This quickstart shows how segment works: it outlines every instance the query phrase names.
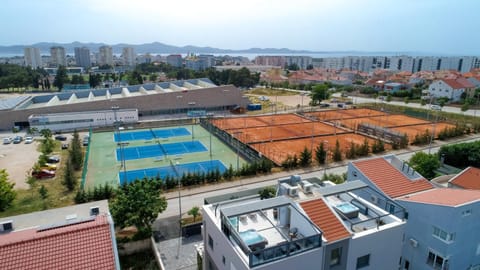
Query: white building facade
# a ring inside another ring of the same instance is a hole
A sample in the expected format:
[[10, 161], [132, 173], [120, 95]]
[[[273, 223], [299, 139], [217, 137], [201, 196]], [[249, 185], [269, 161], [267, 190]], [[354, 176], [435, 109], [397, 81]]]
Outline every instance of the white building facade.
[[24, 47], [24, 55], [25, 65], [28, 66], [32, 67], [32, 69], [35, 69], [39, 67], [42, 67], [42, 61], [39, 48], [30, 47], [26, 47], [25, 49]]
[[110, 110], [68, 113], [44, 114], [31, 115], [28, 119], [31, 128], [36, 128], [37, 130], [48, 129], [52, 131], [70, 131], [83, 129], [113, 126], [117, 121], [123, 124], [132, 124], [138, 122], [138, 109], [127, 109], [115, 110]]

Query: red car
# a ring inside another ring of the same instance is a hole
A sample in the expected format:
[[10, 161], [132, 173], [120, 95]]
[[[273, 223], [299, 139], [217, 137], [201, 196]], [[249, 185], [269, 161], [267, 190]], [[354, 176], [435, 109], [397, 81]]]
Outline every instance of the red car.
[[43, 169], [41, 170], [32, 172], [32, 176], [38, 179], [47, 178], [51, 178], [55, 177], [55, 171], [47, 170], [48, 169]]

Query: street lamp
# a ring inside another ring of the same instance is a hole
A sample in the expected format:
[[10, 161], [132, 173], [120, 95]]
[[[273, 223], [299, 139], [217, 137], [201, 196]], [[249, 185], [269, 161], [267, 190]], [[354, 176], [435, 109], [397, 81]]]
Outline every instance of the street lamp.
[[120, 121], [118, 121], [117, 114], [118, 109], [119, 111], [119, 106], [116, 105], [111, 107], [112, 111], [113, 109], [114, 117], [114, 124], [115, 134], [117, 134], [118, 139], [118, 143], [120, 146], [120, 156], [121, 168], [123, 168], [124, 176], [123, 176], [125, 181], [128, 182], [126, 170], [126, 166], [124, 154], [123, 144], [121, 139], [120, 128]]
[[324, 167], [324, 177], [325, 179], [327, 174], [327, 170], [328, 154], [328, 141], [326, 140], [324, 141], [323, 142], [326, 147], [325, 146], [325, 150]]
[[170, 158], [169, 160], [170, 164], [173, 169], [174, 173], [175, 174], [177, 178], [178, 188], [178, 193], [179, 213], [179, 242], [177, 252], [177, 256], [176, 254], [177, 260], [179, 257], [181, 243], [182, 230], [182, 222], [181, 224], [182, 218], [181, 198], [181, 178], [179, 173], [176, 167], [179, 163], [180, 162], [176, 162], [175, 165]]
[[237, 131], [233, 133], [233, 137], [236, 139], [237, 139], [236, 145], [237, 149], [237, 165], [236, 167], [238, 172], [239, 168], [239, 153], [240, 145], [239, 141], [240, 143], [239, 137], [235, 136], [238, 134], [242, 134], [244, 132], [240, 131]]

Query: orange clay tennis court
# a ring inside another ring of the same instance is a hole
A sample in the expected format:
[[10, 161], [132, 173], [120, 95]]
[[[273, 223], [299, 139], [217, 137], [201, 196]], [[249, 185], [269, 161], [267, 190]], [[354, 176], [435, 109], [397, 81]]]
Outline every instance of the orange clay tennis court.
[[[419, 135], [423, 134], [428, 130], [430, 134], [433, 133], [434, 127], [434, 123], [429, 124], [415, 125], [411, 126], [399, 127], [392, 128], [390, 129], [399, 132], [403, 134], [407, 134], [408, 137], [410, 142], [411, 143], [416, 135], [418, 134]], [[438, 138], [438, 133], [446, 128], [455, 128], [455, 126], [447, 123], [440, 122], [435, 124], [435, 138]]]
[[276, 140], [281, 140], [315, 136], [346, 133], [345, 130], [320, 122], [309, 122], [311, 123], [287, 124], [281, 124], [273, 126], [231, 129], [226, 131], [231, 134], [235, 134], [236, 138], [247, 144], [258, 142]]
[[[312, 143], [312, 138], [299, 139], [278, 141], [253, 144], [251, 146], [259, 152], [277, 164], [281, 164], [287, 157], [297, 155], [297, 158], [306, 146], [310, 151], [313, 145], [313, 152], [319, 144], [323, 142], [330, 155], [330, 157], [335, 147], [336, 141], [338, 139], [343, 155], [348, 150], [352, 142], [358, 145], [362, 145], [366, 137], [361, 135], [349, 133], [351, 134], [340, 134], [336, 136], [321, 136], [313, 138], [313, 144]], [[370, 147], [376, 141], [367, 137]], [[387, 150], [391, 149], [391, 145], [385, 144], [385, 149]]]
[[393, 114], [391, 115], [387, 115], [371, 117], [366, 117], [350, 119], [340, 120], [341, 125], [351, 129], [356, 129], [358, 124], [365, 123], [382, 127], [386, 127], [388, 128], [402, 126], [424, 124], [429, 124], [430, 122], [423, 120], [403, 115], [397, 114]]
[[370, 109], [362, 108], [357, 108], [355, 109], [347, 109], [329, 110], [314, 112], [305, 113], [306, 116], [312, 116], [320, 120], [326, 121], [330, 120], [339, 119], [356, 118], [363, 117], [369, 117], [385, 115], [385, 113], [383, 112]]
[[224, 130], [254, 127], [262, 127], [281, 124], [286, 124], [307, 123], [311, 121], [300, 116], [293, 114], [276, 114], [274, 115], [255, 116], [245, 117], [237, 117], [221, 119], [216, 119], [211, 122], [216, 126]]

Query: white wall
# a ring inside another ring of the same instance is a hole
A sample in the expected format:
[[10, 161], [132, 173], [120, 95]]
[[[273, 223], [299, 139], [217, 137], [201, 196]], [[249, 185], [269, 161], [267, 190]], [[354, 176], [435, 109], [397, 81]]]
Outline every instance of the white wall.
[[365, 235], [359, 234], [354, 235], [350, 241], [350, 246], [348, 251], [347, 264], [347, 269], [356, 269], [357, 258], [370, 254], [369, 266], [360, 269], [365, 270], [392, 269], [398, 269], [399, 261], [401, 256], [403, 235], [405, 223], [401, 225], [394, 224], [391, 228], [390, 225], [380, 226], [380, 230], [369, 233], [365, 232]]

